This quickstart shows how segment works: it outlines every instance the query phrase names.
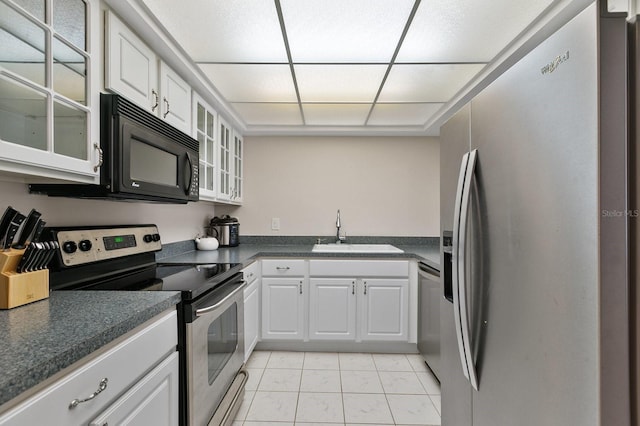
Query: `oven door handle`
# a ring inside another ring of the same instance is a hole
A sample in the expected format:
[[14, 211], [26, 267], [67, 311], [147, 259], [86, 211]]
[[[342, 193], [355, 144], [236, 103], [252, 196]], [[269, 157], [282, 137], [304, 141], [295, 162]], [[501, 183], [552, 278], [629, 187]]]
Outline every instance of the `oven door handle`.
[[195, 310], [195, 316], [198, 317], [202, 316], [208, 313], [217, 309], [221, 306], [228, 300], [241, 290], [245, 288], [246, 284], [246, 280], [242, 280], [242, 284], [237, 288], [221, 300], [213, 305], [203, 308]]

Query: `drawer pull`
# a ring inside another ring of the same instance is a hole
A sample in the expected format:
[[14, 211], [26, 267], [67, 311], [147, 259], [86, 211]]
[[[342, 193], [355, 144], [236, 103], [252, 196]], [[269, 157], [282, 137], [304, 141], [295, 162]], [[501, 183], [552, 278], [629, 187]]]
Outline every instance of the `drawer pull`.
[[282, 267], [278, 266], [277, 268], [276, 266], [276, 270], [282, 271], [281, 270], [287, 271], [285, 270], [290, 270], [290, 267], [286, 266], [288, 267]]
[[91, 400], [95, 398], [96, 397], [107, 388], [108, 378], [104, 378], [100, 381], [98, 389], [92, 394], [86, 398], [84, 399], [75, 399], [69, 403], [69, 409], [73, 409], [81, 403], [83, 403]]

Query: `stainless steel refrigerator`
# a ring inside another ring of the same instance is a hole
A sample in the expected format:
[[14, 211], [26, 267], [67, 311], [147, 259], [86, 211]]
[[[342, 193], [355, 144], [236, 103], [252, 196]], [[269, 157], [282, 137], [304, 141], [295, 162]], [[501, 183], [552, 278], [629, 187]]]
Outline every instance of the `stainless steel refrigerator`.
[[638, 73], [631, 60], [637, 52], [626, 13], [610, 13], [605, 2], [591, 4], [563, 19], [567, 23], [550, 22], [543, 40], [465, 105], [441, 129], [441, 225], [442, 239], [441, 360], [442, 426], [628, 426], [637, 425], [637, 371], [635, 295], [638, 219], [635, 137], [634, 80]]

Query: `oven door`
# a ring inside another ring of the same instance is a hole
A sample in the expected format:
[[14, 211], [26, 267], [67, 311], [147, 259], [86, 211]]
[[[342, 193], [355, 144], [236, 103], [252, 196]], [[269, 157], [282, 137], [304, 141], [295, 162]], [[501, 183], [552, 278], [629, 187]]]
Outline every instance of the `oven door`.
[[217, 288], [208, 295], [187, 307], [187, 311], [193, 312], [193, 322], [186, 322], [186, 337], [187, 401], [189, 425], [194, 426], [207, 425], [242, 367], [244, 354], [244, 320], [243, 289], [247, 283], [243, 281], [234, 281]]

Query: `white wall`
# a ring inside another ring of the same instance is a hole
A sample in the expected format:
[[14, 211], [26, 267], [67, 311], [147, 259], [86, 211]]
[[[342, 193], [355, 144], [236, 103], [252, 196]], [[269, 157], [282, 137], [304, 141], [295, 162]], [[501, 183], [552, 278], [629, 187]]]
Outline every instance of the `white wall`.
[[[336, 210], [340, 209], [343, 228], [347, 235], [360, 236], [439, 236], [439, 138], [419, 137], [245, 137], [245, 181], [244, 206], [237, 208], [217, 207], [217, 213], [228, 213], [239, 218], [241, 235], [335, 235]], [[281, 231], [271, 231], [271, 218], [280, 218]]]
[[186, 205], [177, 205], [107, 201], [49, 197], [41, 195], [28, 194], [27, 184], [0, 181], [0, 210], [4, 210], [9, 204], [26, 215], [31, 208], [35, 208], [43, 214], [42, 218], [50, 226], [90, 225], [144, 224], [149, 223], [158, 225], [163, 243], [167, 243], [192, 239], [199, 233], [204, 233], [204, 227], [214, 215], [214, 205], [206, 202], [190, 203]]

